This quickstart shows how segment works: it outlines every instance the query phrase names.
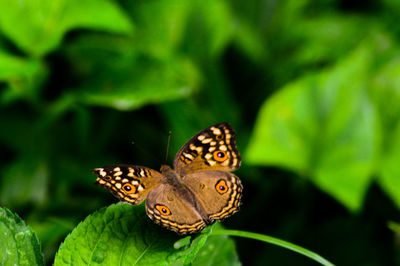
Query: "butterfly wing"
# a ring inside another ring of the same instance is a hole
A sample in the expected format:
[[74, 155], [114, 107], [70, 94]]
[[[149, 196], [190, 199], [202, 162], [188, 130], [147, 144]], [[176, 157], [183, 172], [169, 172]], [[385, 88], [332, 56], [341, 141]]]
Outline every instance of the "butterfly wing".
[[151, 190], [148, 195], [146, 201], [146, 211], [148, 216], [156, 223], [168, 229], [176, 232], [179, 234], [188, 234], [197, 232], [203, 229], [206, 225], [200, 213], [196, 209], [193, 194], [183, 187], [175, 187], [165, 183], [163, 183]]
[[121, 200], [134, 205], [141, 203], [146, 197], [150, 190], [158, 184], [159, 184], [163, 177], [162, 174], [152, 169], [140, 166], [128, 165], [117, 165], [113, 166], [108, 166], [94, 169], [93, 172], [98, 176], [94, 184], [107, 188], [115, 196]]
[[240, 155], [236, 146], [235, 137], [235, 133], [229, 123], [221, 123], [212, 126], [201, 131], [189, 140], [181, 149], [175, 157], [174, 166], [175, 170], [178, 174], [183, 175], [188, 173], [209, 170], [233, 171], [240, 167], [241, 159]]
[[195, 195], [198, 208], [203, 210], [207, 218], [211, 221], [224, 219], [239, 210], [239, 206], [242, 194], [242, 187], [240, 179], [234, 174], [224, 171], [201, 171], [203, 172], [192, 173], [182, 177], [184, 185], [188, 187], [193, 194]]

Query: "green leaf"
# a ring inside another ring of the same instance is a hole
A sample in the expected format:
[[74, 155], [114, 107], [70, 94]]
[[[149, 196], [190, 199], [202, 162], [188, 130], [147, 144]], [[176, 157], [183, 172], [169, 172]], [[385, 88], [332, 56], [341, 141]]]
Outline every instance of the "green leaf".
[[364, 89], [364, 82], [368, 77], [368, 67], [371, 62], [371, 48], [367, 45], [361, 45], [355, 52], [332, 69], [318, 74], [310, 75], [284, 87], [276, 94], [266, 101], [260, 110], [253, 135], [245, 155], [248, 163], [263, 165], [276, 165], [289, 168], [303, 175], [309, 176], [313, 182], [352, 210], [357, 210], [361, 205], [363, 196], [369, 183], [373, 169], [374, 160], [379, 132], [377, 125], [375, 110]]
[[134, 36], [132, 42], [137, 50], [151, 56], [158, 58], [166, 58], [172, 55], [177, 49], [183, 36], [186, 24], [186, 20], [188, 16], [188, 11], [191, 5], [190, 1], [170, 0], [155, 0], [153, 1], [126, 1], [127, 9], [137, 26], [137, 29]]
[[[237, 265], [241, 265], [238, 255], [235, 248], [235, 244], [233, 240], [226, 235], [214, 235], [211, 233], [204, 245], [193, 261], [191, 265], [217, 265], [221, 266], [225, 265], [230, 266]], [[221, 230], [222, 228], [221, 224], [217, 224], [213, 230]]]
[[227, 2], [219, 0], [211, 0], [207, 1], [195, 1], [194, 3], [188, 20], [186, 33], [184, 41], [184, 49], [201, 62], [210, 57], [214, 57], [220, 55], [233, 36], [234, 30], [234, 22], [232, 12]]
[[88, 264], [94, 263], [106, 265], [163, 265], [191, 263], [193, 257], [200, 249], [207, 239], [209, 231], [201, 234], [194, 238], [190, 244], [185, 240], [174, 248], [174, 244], [180, 237], [176, 234], [164, 229], [150, 221], [146, 215], [143, 205], [135, 206], [123, 203], [118, 203], [102, 209], [88, 217], [74, 229], [61, 246], [56, 256], [55, 265]]
[[7, 209], [3, 208], [0, 208], [0, 265], [44, 265], [39, 242], [35, 234], [25, 223], [21, 218]]
[[399, 208], [400, 206], [400, 171], [399, 167], [400, 151], [400, 122], [397, 127], [392, 134], [390, 140], [390, 144], [387, 145], [387, 150], [384, 150], [382, 155], [380, 169], [380, 174], [381, 174], [378, 178], [379, 182], [384, 189], [391, 197]]
[[[370, 32], [373, 25], [369, 21], [362, 17], [345, 15], [343, 16], [335, 14], [330, 16], [323, 16], [304, 20], [294, 26], [290, 32], [293, 33], [290, 37], [299, 40], [299, 46], [294, 53], [292, 64], [295, 63], [299, 65], [308, 65], [315, 64], [319, 62], [334, 62], [353, 49], [357, 47], [362, 39]], [[340, 45], [329, 45], [336, 41], [334, 40], [341, 40]], [[359, 24], [369, 25], [360, 29]]]
[[8, 103], [20, 98], [35, 99], [37, 98], [41, 84], [47, 73], [47, 69], [41, 61], [36, 59], [27, 59], [9, 54], [0, 50], [0, 81], [3, 81], [7, 83], [7, 87], [0, 95], [0, 101], [4, 104]]
[[197, 70], [191, 62], [185, 59], [176, 58], [173, 60], [161, 61], [147, 60], [136, 62], [129, 68], [120, 66], [111, 68], [107, 74], [92, 76], [89, 82], [80, 89], [80, 100], [87, 104], [112, 107], [119, 110], [131, 110], [136, 109], [146, 104], [155, 103], [186, 97], [192, 93], [197, 86], [199, 80], [199, 76]]
[[400, 206], [400, 170], [398, 164], [400, 157], [400, 108], [399, 104], [400, 98], [400, 56], [390, 56], [391, 60], [384, 65], [376, 75], [373, 80], [371, 87], [371, 93], [380, 115], [380, 119], [382, 126], [383, 135], [382, 140], [380, 162], [378, 169], [378, 181], [386, 192], [390, 195], [399, 208]]
[[4, 35], [15, 43], [19, 48], [28, 53], [35, 56], [42, 56], [58, 46], [66, 32], [75, 28], [83, 28], [101, 30], [118, 33], [130, 33], [132, 30], [132, 25], [126, 16], [113, 1], [103, 0], [58, 0], [14, 1], [0, 0], [0, 28]]

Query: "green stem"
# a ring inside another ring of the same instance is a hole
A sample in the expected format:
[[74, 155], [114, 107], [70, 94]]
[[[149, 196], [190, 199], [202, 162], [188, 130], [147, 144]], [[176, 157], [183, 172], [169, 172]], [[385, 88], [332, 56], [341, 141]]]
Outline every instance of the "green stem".
[[324, 265], [329, 266], [335, 265], [325, 259], [321, 256], [309, 250], [294, 244], [290, 243], [289, 242], [272, 237], [260, 234], [250, 232], [235, 230], [231, 230], [217, 229], [213, 231], [212, 235], [225, 235], [241, 237], [249, 238], [261, 241], [279, 246], [286, 248], [306, 256]]

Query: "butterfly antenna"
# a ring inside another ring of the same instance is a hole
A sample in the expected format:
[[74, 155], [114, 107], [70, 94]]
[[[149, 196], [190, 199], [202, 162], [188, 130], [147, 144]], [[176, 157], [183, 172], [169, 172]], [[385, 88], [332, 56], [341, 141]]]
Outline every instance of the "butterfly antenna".
[[169, 131], [168, 140], [166, 150], [165, 162], [167, 162], [169, 149], [171, 136], [172, 133], [173, 132]]

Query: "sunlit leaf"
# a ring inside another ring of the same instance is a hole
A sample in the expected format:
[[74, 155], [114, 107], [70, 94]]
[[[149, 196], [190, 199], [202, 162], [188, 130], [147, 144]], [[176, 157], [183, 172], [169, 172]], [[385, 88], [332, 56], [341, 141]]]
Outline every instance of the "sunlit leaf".
[[373, 169], [374, 158], [378, 131], [375, 111], [364, 89], [364, 82], [367, 78], [370, 51], [362, 45], [358, 50], [331, 70], [318, 74], [311, 75], [287, 86], [265, 102], [258, 117], [253, 137], [246, 152], [247, 161], [254, 164], [265, 165], [277, 165], [289, 168], [309, 177], [322, 189], [328, 192], [352, 210], [360, 208], [364, 193], [369, 183]]
[[0, 265], [20, 265], [24, 266], [37, 265], [44, 265], [39, 242], [35, 234], [25, 223], [22, 219], [7, 209], [0, 208]]
[[40, 60], [34, 59], [28, 59], [12, 55], [0, 50], [0, 81], [7, 83], [7, 88], [1, 92], [0, 101], [4, 104], [20, 98], [33, 99], [37, 99], [38, 93], [43, 80], [47, 73], [45, 65]]
[[32, 1], [28, 0], [14, 1], [0, 0], [0, 28], [4, 35], [14, 42], [19, 48], [28, 53], [35, 56], [42, 56], [58, 46], [66, 32], [75, 28], [83, 28], [100, 30], [118, 33], [129, 33], [132, 29], [132, 25], [126, 16], [113, 1], [103, 0], [86, 0], [82, 1], [74, 0], [38, 0]]
[[197, 70], [190, 61], [183, 59], [176, 58], [172, 61], [152, 61], [154, 60], [145, 61], [138, 65], [135, 63], [129, 68], [114, 68], [109, 70], [115, 71], [110, 76], [109, 73], [93, 78], [85, 87], [81, 88], [80, 99], [85, 103], [92, 105], [96, 105], [112, 107], [121, 110], [131, 110], [136, 109], [146, 104], [155, 103], [186, 97], [194, 91], [199, 81], [199, 76]]
[[372, 83], [371, 93], [374, 99], [381, 118], [380, 120], [383, 128], [383, 136], [382, 140], [380, 164], [377, 169], [378, 173], [378, 180], [384, 189], [392, 197], [396, 204], [400, 207], [400, 170], [399, 166], [400, 154], [400, 108], [399, 104], [400, 98], [400, 57], [394, 57], [378, 72]]
[[[235, 249], [235, 242], [231, 238], [226, 235], [210, 235], [207, 239], [203, 247], [197, 255], [191, 265], [219, 265], [223, 266], [224, 265], [228, 266], [241, 265], [238, 255]], [[223, 228], [217, 223], [213, 230], [217, 230]]]
[[189, 10], [191, 5], [190, 1], [170, 0], [156, 0], [152, 1], [124, 1], [128, 12], [130, 12], [132, 19], [137, 26], [137, 29], [133, 38], [132, 43], [138, 51], [159, 58], [165, 58], [170, 56], [176, 52], [184, 33]]
[[188, 51], [193, 56], [202, 61], [208, 58], [220, 55], [223, 50], [232, 38], [234, 30], [234, 23], [229, 5], [224, 1], [219, 0], [217, 1], [195, 1], [190, 14], [188, 21], [185, 40], [184, 41], [184, 50]]
[[[202, 251], [201, 247], [205, 244], [210, 232], [203, 233], [194, 237], [191, 242], [185, 241], [180, 245], [173, 245], [180, 237], [176, 234], [161, 228], [149, 220], [145, 213], [143, 206], [133, 206], [128, 204], [120, 203], [103, 209], [95, 213], [88, 217], [69, 235], [61, 246], [56, 256], [55, 265], [66, 265], [83, 263], [86, 264], [96, 263], [106, 265], [173, 265], [179, 265], [191, 263], [197, 253]], [[219, 250], [204, 251], [208, 254], [212, 254]]]

